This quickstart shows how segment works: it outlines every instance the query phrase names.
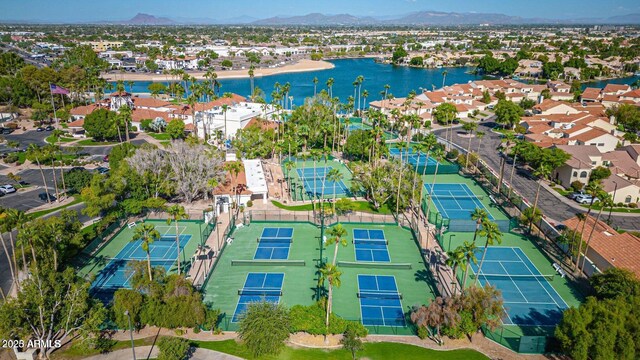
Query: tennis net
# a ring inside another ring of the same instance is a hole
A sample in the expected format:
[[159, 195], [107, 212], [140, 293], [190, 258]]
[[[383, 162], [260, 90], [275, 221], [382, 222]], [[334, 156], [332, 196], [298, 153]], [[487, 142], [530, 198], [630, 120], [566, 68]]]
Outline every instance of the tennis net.
[[364, 268], [371, 269], [369, 268], [388, 269], [412, 269], [412, 264], [408, 263], [385, 263], [363, 262], [339, 261], [338, 261], [337, 265], [341, 267], [358, 268]]
[[[146, 257], [136, 258], [116, 258], [104, 257], [99, 260], [107, 263], [122, 264], [129, 262], [136, 261], [143, 261], [146, 263], [147, 260]], [[176, 261], [175, 259], [155, 259], [151, 258], [150, 263], [151, 261], [151, 267], [161, 266], [166, 267], [172, 266]]]
[[231, 265], [234, 266], [306, 266], [305, 260], [231, 260]]
[[238, 291], [238, 295], [255, 296], [282, 296], [282, 291], [280, 290], [264, 289], [239, 289]]
[[361, 291], [357, 293], [358, 298], [366, 298], [387, 299], [402, 299], [402, 294], [395, 292], [383, 292], [365, 291]]
[[293, 238], [260, 238], [259, 237], [258, 242], [263, 243], [291, 243], [293, 242]]
[[448, 200], [452, 199], [456, 200], [473, 199], [483, 200], [485, 196], [479, 195], [439, 195], [435, 194], [431, 196], [431, 197], [438, 200]]
[[493, 279], [498, 280], [504, 279], [521, 280], [541, 280], [552, 281], [556, 275], [555, 274], [547, 275], [520, 275], [498, 274], [488, 274], [482, 273], [479, 275], [474, 273], [472, 276], [474, 279], [479, 276], [481, 280], [484, 279], [490, 281]]
[[383, 240], [365, 239], [354, 239], [353, 242], [355, 244], [364, 244], [383, 245], [388, 245], [388, 241], [387, 240]]

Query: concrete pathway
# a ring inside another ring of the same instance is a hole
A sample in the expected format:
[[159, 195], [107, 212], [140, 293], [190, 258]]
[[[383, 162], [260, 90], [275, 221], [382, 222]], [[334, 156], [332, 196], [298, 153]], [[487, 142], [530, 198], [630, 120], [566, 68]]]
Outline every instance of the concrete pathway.
[[[242, 358], [227, 354], [207, 349], [196, 348], [192, 356], [188, 359], [193, 360], [241, 360]], [[132, 359], [132, 349], [128, 348], [85, 358], [85, 360], [117, 360]], [[158, 347], [147, 346], [135, 347], [135, 353], [136, 359], [142, 359], [157, 358], [159, 352]]]

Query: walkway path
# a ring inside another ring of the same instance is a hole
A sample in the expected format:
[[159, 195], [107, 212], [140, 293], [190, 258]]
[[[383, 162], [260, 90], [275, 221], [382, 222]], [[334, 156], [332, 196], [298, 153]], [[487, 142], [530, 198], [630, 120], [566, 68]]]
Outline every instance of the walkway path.
[[[189, 359], [192, 360], [240, 360], [242, 358], [208, 349], [196, 348], [193, 354]], [[85, 358], [85, 360], [119, 360], [132, 358], [132, 350], [128, 348]], [[147, 346], [135, 347], [136, 359], [142, 359], [157, 358], [159, 352], [158, 347]]]

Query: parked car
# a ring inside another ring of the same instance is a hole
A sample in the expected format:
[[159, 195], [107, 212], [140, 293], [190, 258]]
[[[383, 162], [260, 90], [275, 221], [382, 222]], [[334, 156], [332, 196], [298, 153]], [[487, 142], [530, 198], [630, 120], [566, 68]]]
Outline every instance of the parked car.
[[38, 132], [43, 132], [45, 129], [42, 127], [37, 127], [36, 130]]
[[109, 170], [111, 169], [104, 167], [99, 167], [95, 169], [97, 170], [96, 171], [101, 174], [105, 174], [109, 173]]
[[587, 195], [582, 191], [577, 191], [579, 192], [574, 192], [568, 195], [568, 198], [574, 200], [579, 196], [582, 196]]
[[575, 201], [581, 204], [589, 204], [593, 202], [597, 202], [600, 200], [597, 198], [598, 197], [594, 198], [590, 195], [582, 195], [575, 198]]
[[47, 126], [45, 129], [46, 131], [50, 131], [54, 130], [54, 127], [51, 125]]
[[17, 191], [16, 190], [13, 186], [9, 184], [5, 184], [5, 185], [0, 186], [0, 192], [2, 192], [5, 194], [13, 193]]
[[53, 195], [46, 192], [41, 192], [43, 193], [39, 193], [38, 197], [43, 201], [47, 202], [47, 196], [49, 197], [49, 201], [55, 201], [56, 199], [57, 198]]
[[14, 130], [10, 128], [2, 128], [2, 129], [1, 133], [4, 134], [11, 134]]

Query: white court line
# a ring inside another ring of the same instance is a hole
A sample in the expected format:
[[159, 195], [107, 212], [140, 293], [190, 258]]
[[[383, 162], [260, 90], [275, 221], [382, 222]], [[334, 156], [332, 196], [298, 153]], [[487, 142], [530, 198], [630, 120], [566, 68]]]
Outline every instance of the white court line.
[[[554, 298], [548, 291], [544, 285], [537, 279], [536, 280], [545, 291], [547, 294], [556, 305], [556, 306], [561, 307], [561, 305], [556, 302]], [[526, 262], [524, 262], [520, 256], [514, 248], [512, 248], [512, 250], [525, 266], [529, 272], [533, 275], [535, 275], [528, 266]], [[565, 307], [568, 308], [568, 306], [562, 297], [561, 297], [553, 287], [552, 288], [556, 293], [561, 300], [565, 303]], [[534, 264], [529, 260], [529, 261], [534, 267], [539, 274], [541, 274]]]
[[525, 296], [517, 285], [516, 283], [510, 275], [507, 269], [500, 263], [500, 265], [504, 270], [506, 274], [514, 285], [518, 291], [527, 302], [528, 304], [528, 300], [526, 296]]

